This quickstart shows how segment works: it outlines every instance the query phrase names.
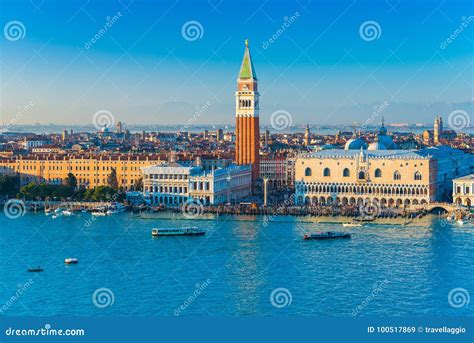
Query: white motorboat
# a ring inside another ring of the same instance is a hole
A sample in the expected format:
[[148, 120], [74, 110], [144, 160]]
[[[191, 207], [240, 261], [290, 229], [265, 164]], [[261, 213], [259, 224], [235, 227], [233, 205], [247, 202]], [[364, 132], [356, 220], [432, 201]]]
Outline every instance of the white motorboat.
[[64, 264], [76, 264], [78, 263], [78, 259], [76, 258], [66, 258], [64, 262], [66, 263]]
[[359, 223], [343, 223], [343, 227], [363, 227], [363, 225]]
[[65, 216], [72, 216], [73, 214], [73, 212], [69, 210], [65, 210], [61, 213]]

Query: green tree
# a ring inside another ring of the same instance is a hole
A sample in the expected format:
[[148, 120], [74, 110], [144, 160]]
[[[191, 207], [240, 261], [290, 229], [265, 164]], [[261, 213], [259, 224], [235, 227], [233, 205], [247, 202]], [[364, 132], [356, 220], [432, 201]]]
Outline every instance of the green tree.
[[116, 169], [114, 168], [112, 168], [110, 173], [107, 179], [107, 185], [111, 188], [115, 190], [119, 189], [118, 188], [118, 185]]
[[18, 174], [16, 175], [4, 175], [0, 176], [0, 196], [14, 197], [19, 192], [20, 188], [20, 178]]
[[74, 174], [69, 172], [65, 180], [65, 185], [73, 191], [76, 189], [77, 185], [77, 180]]

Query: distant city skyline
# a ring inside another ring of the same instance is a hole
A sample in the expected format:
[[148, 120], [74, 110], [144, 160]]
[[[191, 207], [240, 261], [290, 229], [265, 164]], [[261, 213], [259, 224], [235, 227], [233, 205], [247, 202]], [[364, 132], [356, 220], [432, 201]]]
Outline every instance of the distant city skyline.
[[[452, 111], [461, 110], [473, 115], [472, 7], [469, 1], [450, 3], [440, 1], [424, 2], [372, 3], [369, 15], [364, 2], [344, 1], [333, 3], [302, 1], [298, 3], [245, 1], [237, 3], [215, 3], [204, 1], [200, 4], [170, 1], [153, 4], [155, 11], [150, 11], [149, 5], [139, 1], [105, 1], [98, 4], [72, 0], [58, 9], [54, 1], [38, 4], [28, 1], [4, 1], [1, 16], [4, 31], [1, 53], [2, 90], [1, 121], [12, 125], [33, 124], [88, 125], [97, 111], [106, 110], [112, 112], [116, 123], [161, 125], [186, 124], [194, 117], [193, 125], [234, 125], [234, 94], [245, 38], [249, 39], [260, 87], [260, 125], [269, 126], [272, 112], [283, 110], [290, 113], [294, 124], [362, 124], [372, 117], [371, 125], [377, 125], [383, 115], [388, 123], [431, 123], [436, 115], [448, 116]], [[7, 28], [20, 21], [20, 38], [9, 36]], [[379, 113], [375, 110], [383, 103], [389, 104]]]

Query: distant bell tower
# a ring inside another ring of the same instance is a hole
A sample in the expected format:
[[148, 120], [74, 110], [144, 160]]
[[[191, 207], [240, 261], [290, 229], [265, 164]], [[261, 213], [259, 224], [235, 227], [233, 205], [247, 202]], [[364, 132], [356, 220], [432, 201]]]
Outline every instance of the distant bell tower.
[[258, 82], [257, 78], [250, 54], [248, 40], [245, 40], [245, 50], [237, 83], [237, 92], [235, 93], [236, 101], [236, 143], [235, 162], [240, 165], [247, 164], [252, 164], [252, 181], [254, 182], [259, 176], [259, 152], [260, 144], [259, 121], [259, 103]]
[[437, 116], [434, 122], [433, 138], [434, 144], [438, 144], [443, 131], [443, 125], [442, 118], [441, 116]]
[[304, 145], [307, 146], [310, 144], [310, 131], [308, 123], [306, 126], [304, 137]]

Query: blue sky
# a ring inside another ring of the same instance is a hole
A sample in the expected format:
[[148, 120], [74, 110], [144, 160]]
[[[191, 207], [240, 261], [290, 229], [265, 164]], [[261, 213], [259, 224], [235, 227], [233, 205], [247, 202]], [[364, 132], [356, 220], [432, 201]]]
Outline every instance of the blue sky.
[[[210, 104], [194, 123], [199, 124], [233, 124], [235, 83], [244, 49], [244, 40], [248, 38], [260, 85], [262, 123], [269, 121], [271, 113], [277, 110], [289, 111], [294, 122], [315, 124], [365, 122], [373, 113], [375, 106], [388, 102], [383, 114], [388, 122], [430, 122], [437, 113], [446, 116], [453, 110], [465, 110], [472, 116], [473, 76], [474, 9], [471, 1], [310, 1], [306, 0], [290, 1], [150, 1], [127, 0], [115, 1], [1, 0], [1, 21], [4, 28], [12, 21], [19, 21], [24, 27], [24, 38], [10, 41], [5, 32], [1, 39], [1, 113], [3, 122], [34, 123], [83, 124], [91, 121], [94, 113], [104, 109], [113, 113], [115, 119], [126, 123], [163, 124], [186, 123], [204, 103]], [[191, 21], [198, 22], [200, 34], [196, 41], [182, 35], [183, 24]], [[360, 27], [367, 21], [376, 22], [377, 37], [361, 36]], [[91, 40], [115, 14], [116, 19], [94, 44]], [[34, 105], [24, 111], [28, 102]], [[283, 29], [285, 22], [292, 22]]]

